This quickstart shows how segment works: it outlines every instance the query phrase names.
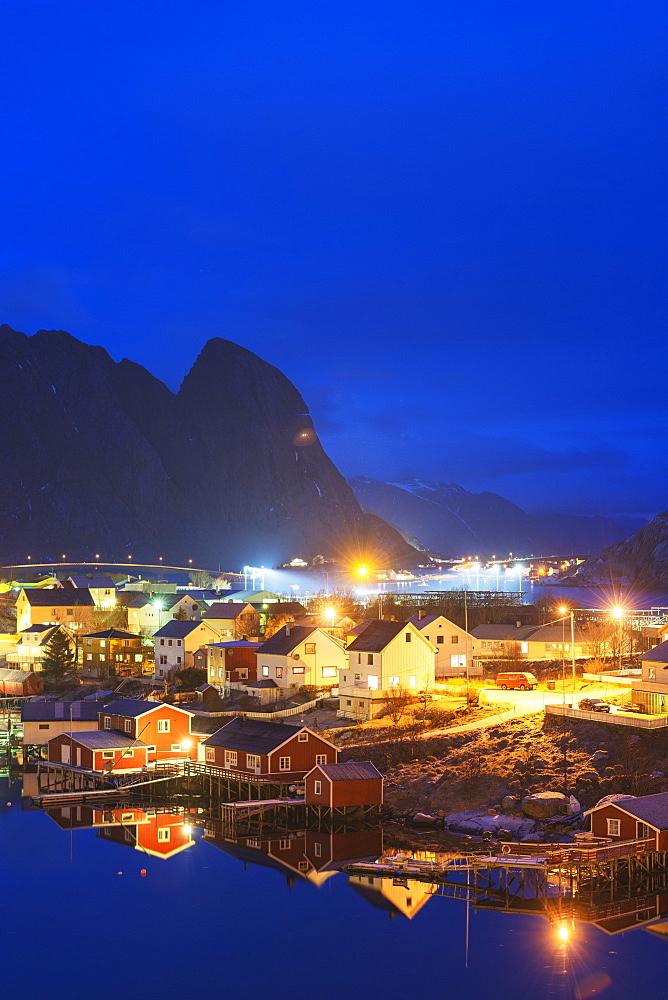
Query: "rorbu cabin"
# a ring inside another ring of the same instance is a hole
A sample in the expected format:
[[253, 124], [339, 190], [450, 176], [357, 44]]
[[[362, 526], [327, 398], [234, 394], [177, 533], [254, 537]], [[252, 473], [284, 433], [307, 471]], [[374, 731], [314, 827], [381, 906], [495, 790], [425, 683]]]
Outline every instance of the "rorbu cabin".
[[43, 690], [43, 680], [37, 673], [15, 669], [0, 668], [0, 695], [11, 696], [27, 696], [40, 694]]
[[196, 759], [196, 742], [191, 735], [191, 713], [178, 707], [160, 702], [126, 698], [114, 700], [99, 711], [99, 730], [117, 731], [137, 740], [141, 739], [148, 746], [148, 762], [178, 760], [190, 757]]
[[300, 780], [317, 764], [336, 763], [337, 751], [333, 744], [304, 726], [235, 718], [203, 742], [206, 763], [237, 772], [288, 781]]
[[619, 841], [641, 839], [654, 841], [654, 849], [658, 851], [668, 851], [668, 792], [642, 796], [624, 796], [611, 801], [603, 800], [584, 814], [590, 816], [591, 831], [594, 836]]
[[319, 763], [307, 774], [305, 782], [305, 803], [331, 809], [365, 808], [383, 805], [383, 776], [372, 763], [367, 761], [326, 764]]
[[115, 730], [99, 731], [63, 733], [48, 740], [48, 758], [50, 762], [76, 766], [90, 771], [118, 773], [140, 770], [148, 763], [147, 744]]

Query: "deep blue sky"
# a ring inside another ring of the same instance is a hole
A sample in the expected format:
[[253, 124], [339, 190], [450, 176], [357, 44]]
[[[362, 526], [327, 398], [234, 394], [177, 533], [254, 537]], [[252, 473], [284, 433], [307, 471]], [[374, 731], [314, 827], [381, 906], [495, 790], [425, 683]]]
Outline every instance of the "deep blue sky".
[[658, 0], [391, 2], [163, 0], [4, 0], [0, 9], [2, 113], [0, 320], [27, 332], [57, 327], [143, 364], [175, 388], [211, 335], [232, 338], [281, 368], [303, 392], [327, 450], [343, 472], [391, 479], [410, 475], [496, 490], [531, 510], [650, 514], [666, 507], [665, 279], [667, 6]]

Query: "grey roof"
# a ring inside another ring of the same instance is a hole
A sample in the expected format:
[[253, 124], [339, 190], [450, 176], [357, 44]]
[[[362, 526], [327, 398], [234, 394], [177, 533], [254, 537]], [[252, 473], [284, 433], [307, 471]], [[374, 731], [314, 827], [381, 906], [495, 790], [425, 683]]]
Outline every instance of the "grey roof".
[[18, 669], [0, 668], [0, 681], [12, 681], [17, 682], [26, 680], [32, 676], [37, 676], [31, 671], [23, 671]]
[[641, 662], [644, 661], [652, 663], [668, 663], [668, 641], [664, 641], [641, 655]]
[[225, 648], [251, 648], [256, 649], [263, 644], [259, 641], [243, 640], [231, 640], [227, 641], [206, 643], [206, 647]]
[[372, 619], [363, 632], [348, 645], [348, 650], [352, 652], [381, 652], [398, 635], [407, 628], [407, 622], [396, 622]]
[[94, 701], [79, 701], [73, 702], [53, 701], [49, 702], [43, 701], [32, 701], [23, 703], [22, 710], [22, 720], [43, 722], [52, 721], [64, 721], [77, 720], [97, 723], [100, 706]]
[[442, 615], [425, 615], [420, 620], [419, 615], [414, 615], [407, 620], [421, 631], [423, 629], [438, 619]]
[[126, 698], [122, 698], [111, 702], [106, 706], [98, 708], [98, 712], [113, 715], [136, 718], [156, 708], [165, 707], [163, 702]]
[[154, 633], [153, 638], [185, 638], [192, 632], [203, 624], [200, 620], [185, 620], [173, 619], [167, 623]]
[[59, 588], [55, 589], [33, 589], [24, 591], [30, 605], [44, 607], [51, 606], [55, 607], [80, 606], [93, 606], [94, 602], [89, 590], [84, 588], [79, 589], [69, 588]]
[[262, 678], [255, 681], [247, 681], [247, 687], [255, 689], [263, 689], [278, 688], [278, 686], [274, 680], [270, 678]]
[[145, 743], [128, 735], [115, 730], [95, 730], [97, 731], [66, 733], [61, 735], [71, 736], [74, 742], [76, 742], [91, 749], [111, 749], [132, 747], [147, 747]]
[[92, 633], [85, 634], [82, 638], [111, 639], [141, 639], [138, 634], [115, 628], [111, 628], [109, 629]]
[[220, 724], [221, 720], [220, 716], [205, 716], [194, 713], [191, 722], [191, 733], [194, 735], [202, 735], [200, 734], [212, 735], [220, 729]]
[[280, 746], [287, 740], [306, 727], [282, 723], [234, 718], [201, 744], [207, 746], [222, 747], [233, 750], [246, 751], [262, 755], [268, 754]]
[[[219, 620], [234, 619], [244, 612], [248, 610], [248, 603], [227, 602], [214, 602], [203, 615], [204, 618], [210, 618]], [[249, 613], [254, 613], [252, 607]]]
[[262, 644], [257, 651], [258, 655], [289, 655], [300, 643], [309, 638], [316, 630], [316, 626], [296, 626], [292, 625], [288, 634], [286, 630], [288, 626], [284, 626]]
[[[644, 822], [660, 830], [668, 830], [668, 791], [645, 796], [625, 798], [617, 801], [604, 803], [601, 807], [615, 805]], [[596, 810], [589, 810], [590, 814]]]
[[377, 769], [373, 763], [366, 761], [364, 762], [349, 762], [333, 764], [321, 764], [315, 766], [327, 777], [332, 781], [347, 780], [359, 780], [382, 779], [382, 775]]
[[376, 619], [366, 619], [361, 622], [355, 626], [350, 628], [346, 630], [346, 635], [350, 636], [351, 635], [358, 636]]
[[78, 575], [69, 577], [75, 588], [80, 589], [90, 588], [101, 589], [108, 589], [115, 590], [115, 585], [111, 577], [103, 575], [99, 576], [94, 576]]
[[475, 638], [485, 640], [525, 641], [537, 630], [535, 625], [526, 625], [518, 627], [514, 624], [482, 624], [477, 626], [471, 631], [471, 635]]
[[23, 635], [33, 633], [38, 633], [55, 629], [61, 626], [50, 624], [36, 624], [28, 627], [22, 630], [19, 634]]
[[[482, 624], [475, 627], [471, 632], [474, 638], [485, 640], [522, 641], [561, 643], [563, 639], [570, 643], [571, 633], [570, 621], [566, 619], [563, 623], [540, 626], [532, 625], [522, 625], [518, 627], [515, 623], [495, 624]], [[576, 626], [574, 632], [575, 641], [579, 643], [591, 641], [590, 635], [586, 628]]]

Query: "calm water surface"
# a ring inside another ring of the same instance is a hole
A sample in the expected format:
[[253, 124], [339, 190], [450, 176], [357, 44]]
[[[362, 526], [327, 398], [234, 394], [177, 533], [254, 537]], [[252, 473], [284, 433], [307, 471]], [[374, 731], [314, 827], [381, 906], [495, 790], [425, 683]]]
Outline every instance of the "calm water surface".
[[[100, 829], [63, 830], [46, 812], [22, 810], [20, 785], [0, 782], [0, 901], [5, 957], [1, 994], [31, 1000], [60, 997], [108, 999], [218, 997], [233, 989], [244, 997], [317, 997], [321, 1000], [378, 996], [391, 1000], [422, 995], [509, 998], [629, 998], [641, 987], [657, 997], [664, 996], [668, 942], [639, 927], [613, 937], [589, 924], [577, 923], [566, 945], [544, 916], [509, 915], [470, 908], [468, 962], [466, 954], [466, 904], [459, 900], [425, 896], [419, 886], [411, 900], [412, 920], [400, 912], [409, 897], [404, 889], [394, 890], [385, 882], [387, 896], [373, 888], [355, 889], [343, 874], [311, 873], [309, 877], [266, 866], [275, 863], [257, 853], [263, 864], [246, 863], [206, 840], [198, 828], [185, 838], [194, 842], [164, 860], [128, 844], [107, 839]], [[111, 827], [105, 835], [115, 837], [123, 829]]]

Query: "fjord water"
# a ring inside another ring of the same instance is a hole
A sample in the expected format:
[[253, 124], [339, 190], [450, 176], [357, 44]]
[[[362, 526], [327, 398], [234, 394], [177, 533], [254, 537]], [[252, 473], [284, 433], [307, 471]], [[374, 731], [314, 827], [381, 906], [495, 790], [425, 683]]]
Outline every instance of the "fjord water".
[[231, 993], [247, 998], [381, 998], [403, 1000], [422, 995], [480, 998], [628, 998], [640, 987], [658, 997], [663, 995], [668, 942], [640, 928], [613, 937], [590, 925], [576, 923], [568, 942], [564, 944], [546, 918], [469, 909], [468, 964], [466, 952], [466, 903], [436, 896], [425, 901], [411, 920], [391, 912], [352, 887], [344, 874], [335, 874], [316, 884], [258, 864], [246, 864], [193, 833], [194, 845], [166, 860], [102, 838], [96, 829], [64, 830], [44, 812], [22, 810], [20, 784], [0, 783], [0, 912], [5, 954], [1, 995], [29, 1000], [114, 1000], [215, 998]]

